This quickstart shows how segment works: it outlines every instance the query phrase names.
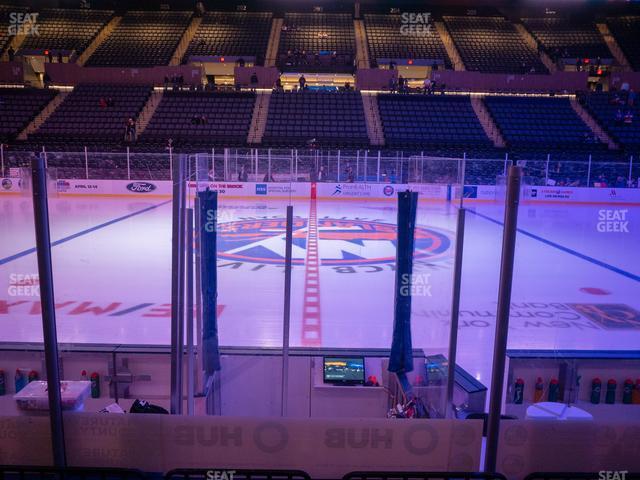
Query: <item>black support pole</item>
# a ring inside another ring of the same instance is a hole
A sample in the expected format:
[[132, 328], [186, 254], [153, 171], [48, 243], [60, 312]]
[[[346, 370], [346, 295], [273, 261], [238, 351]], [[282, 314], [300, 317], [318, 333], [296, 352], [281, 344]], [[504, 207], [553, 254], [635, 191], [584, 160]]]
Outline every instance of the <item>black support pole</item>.
[[185, 241], [184, 236], [185, 214], [184, 208], [185, 204], [185, 160], [181, 155], [173, 164], [173, 204], [172, 259], [171, 314], [171, 377], [170, 410], [171, 414], [180, 414], [182, 410], [182, 366], [183, 344], [184, 300], [185, 255], [184, 251]]
[[284, 308], [283, 329], [282, 375], [281, 410], [281, 416], [286, 418], [287, 414], [288, 380], [289, 344], [290, 318], [291, 291], [292, 255], [293, 214], [293, 206], [287, 206], [286, 217], [287, 221], [286, 226], [285, 266]]
[[457, 344], [459, 320], [459, 313], [461, 290], [461, 283], [463, 259], [463, 253], [464, 235], [466, 212], [464, 208], [458, 208], [456, 236], [456, 245], [454, 267], [450, 331], [448, 361], [447, 396], [446, 414], [453, 411], [453, 394], [455, 379], [455, 371], [457, 351]]
[[47, 182], [45, 161], [43, 157], [32, 160], [32, 179], [34, 218], [39, 279], [46, 371], [53, 458], [55, 467], [66, 467], [66, 457], [61, 397], [54, 294], [47, 190]]
[[487, 423], [487, 437], [484, 468], [485, 472], [495, 472], [496, 468], [503, 390], [506, 351], [507, 345], [515, 250], [517, 231], [517, 221], [522, 171], [519, 166], [510, 166], [508, 170], [501, 264], [500, 273], [493, 362], [489, 411]]

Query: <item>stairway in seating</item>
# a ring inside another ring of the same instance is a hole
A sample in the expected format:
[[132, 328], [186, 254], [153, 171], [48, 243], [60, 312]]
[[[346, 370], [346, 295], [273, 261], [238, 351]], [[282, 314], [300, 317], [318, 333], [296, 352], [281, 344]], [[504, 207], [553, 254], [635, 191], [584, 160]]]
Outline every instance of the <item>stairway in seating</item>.
[[494, 122], [482, 100], [479, 96], [471, 96], [471, 103], [475, 113], [479, 120], [486, 134], [492, 141], [495, 147], [504, 148], [506, 144], [504, 139], [496, 124]]
[[17, 137], [18, 140], [26, 140], [30, 134], [34, 133], [48, 118], [66, 98], [69, 95], [70, 91], [64, 91], [58, 93], [26, 127], [21, 131]]
[[367, 133], [371, 144], [377, 146], [383, 146], [385, 143], [383, 129], [378, 107], [377, 94], [370, 92], [361, 92], [361, 94], [364, 110]]
[[444, 45], [446, 51], [451, 61], [455, 71], [464, 71], [465, 67], [460, 55], [446, 27], [443, 22], [435, 22], [435, 26], [438, 33]]
[[273, 18], [272, 23], [267, 49], [265, 57], [265, 67], [273, 67], [276, 63], [281, 31], [284, 22], [284, 18]]
[[261, 143], [265, 131], [271, 95], [271, 92], [267, 91], [268, 92], [258, 92], [257, 94], [247, 139], [247, 143], [252, 144], [257, 144]]
[[550, 72], [554, 72], [558, 70], [557, 66], [549, 56], [545, 52], [540, 49], [536, 40], [526, 28], [523, 24], [517, 23], [513, 23], [516, 29], [524, 40], [526, 44], [534, 50], [538, 52], [538, 55], [545, 66]]
[[154, 90], [151, 94], [145, 105], [142, 110], [136, 122], [136, 138], [139, 138], [144, 131], [148, 125], [151, 119], [162, 99], [164, 91], [162, 90]]
[[198, 28], [202, 21], [202, 17], [193, 17], [189, 25], [185, 31], [174, 53], [173, 54], [169, 64], [171, 66], [176, 66], [182, 64], [182, 58], [186, 51]]
[[364, 26], [364, 22], [357, 18], [354, 22], [355, 37], [356, 49], [356, 64], [357, 68], [370, 68], [370, 61], [368, 51], [368, 47], [365, 27]]
[[98, 33], [92, 41], [76, 60], [76, 64], [83, 67], [88, 59], [103, 42], [107, 39], [122, 20], [122, 16], [114, 16]]
[[609, 150], [616, 150], [620, 148], [615, 141], [606, 133], [584, 107], [577, 101], [576, 97], [571, 97], [570, 102], [573, 109], [576, 113], [598, 138], [600, 142], [608, 145]]
[[620, 66], [626, 71], [630, 71], [632, 70], [631, 66], [623, 52], [614, 37], [611, 33], [608, 27], [605, 23], [597, 23], [597, 27], [609, 49]]

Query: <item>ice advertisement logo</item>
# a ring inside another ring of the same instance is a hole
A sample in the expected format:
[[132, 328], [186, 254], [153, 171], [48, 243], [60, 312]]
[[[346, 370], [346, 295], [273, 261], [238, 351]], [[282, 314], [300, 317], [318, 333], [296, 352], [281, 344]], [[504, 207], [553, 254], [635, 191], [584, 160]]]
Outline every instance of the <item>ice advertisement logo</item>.
[[[384, 264], [396, 262], [396, 225], [374, 220], [334, 218], [325, 217], [318, 219], [317, 236], [320, 243], [320, 266], [346, 266]], [[277, 265], [284, 265], [286, 220], [278, 218], [272, 219], [252, 219], [219, 224], [218, 250], [219, 259], [233, 261]], [[417, 226], [415, 234], [415, 259], [439, 260], [449, 256], [451, 244], [450, 235], [437, 229]], [[295, 218], [293, 228], [293, 265], [303, 265], [305, 261], [308, 230], [308, 220], [304, 218]]]

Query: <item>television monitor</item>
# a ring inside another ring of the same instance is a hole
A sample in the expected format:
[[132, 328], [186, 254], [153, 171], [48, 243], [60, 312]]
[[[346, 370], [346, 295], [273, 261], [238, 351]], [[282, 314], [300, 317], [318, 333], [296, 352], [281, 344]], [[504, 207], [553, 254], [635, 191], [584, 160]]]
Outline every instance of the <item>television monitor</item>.
[[365, 374], [364, 357], [342, 357], [328, 356], [323, 358], [323, 373], [324, 383], [343, 385], [362, 385], [365, 381]]

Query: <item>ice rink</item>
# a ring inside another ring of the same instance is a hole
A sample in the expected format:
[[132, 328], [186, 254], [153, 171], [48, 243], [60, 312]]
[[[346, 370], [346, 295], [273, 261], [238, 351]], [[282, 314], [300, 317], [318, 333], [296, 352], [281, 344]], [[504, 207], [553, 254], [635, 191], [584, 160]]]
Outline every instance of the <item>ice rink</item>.
[[[521, 204], [508, 348], [636, 350], [640, 344], [640, 206]], [[58, 339], [65, 343], [126, 344], [169, 344], [170, 337], [171, 202], [161, 199], [52, 198], [50, 202]], [[309, 201], [294, 201], [294, 232], [291, 346], [390, 348], [393, 320], [396, 204], [392, 201], [318, 201], [314, 211]], [[277, 200], [221, 200], [219, 238], [219, 294], [218, 301], [220, 344], [226, 346], [278, 346], [282, 345], [284, 225], [286, 202]], [[467, 204], [467, 213], [458, 354], [460, 365], [483, 381], [487, 379], [492, 354], [502, 232], [502, 207], [491, 202]], [[417, 224], [412, 326], [414, 347], [445, 353], [448, 344], [456, 215], [456, 206], [443, 202], [420, 202]], [[37, 289], [32, 288], [37, 269], [30, 197], [0, 196], [0, 342], [40, 342], [41, 322]], [[601, 231], [603, 218], [614, 221], [622, 215], [627, 223], [619, 232]], [[312, 252], [317, 238], [317, 278]]]

